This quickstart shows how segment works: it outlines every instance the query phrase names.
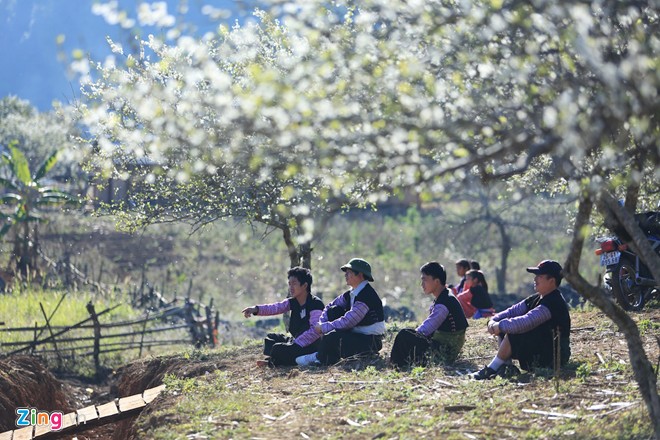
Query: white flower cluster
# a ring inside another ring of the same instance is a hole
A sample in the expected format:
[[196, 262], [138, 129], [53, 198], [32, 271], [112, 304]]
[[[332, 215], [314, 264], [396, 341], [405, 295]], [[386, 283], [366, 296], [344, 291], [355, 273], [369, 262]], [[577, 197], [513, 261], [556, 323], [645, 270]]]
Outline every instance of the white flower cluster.
[[[309, 185], [323, 185], [316, 192], [318, 205], [327, 197], [366, 200], [391, 188], [427, 184], [442, 175], [464, 176], [472, 172], [498, 176], [524, 172], [545, 155], [561, 163], [560, 174], [580, 181], [587, 165], [615, 172], [630, 145], [650, 145], [655, 149], [657, 88], [658, 11], [651, 7], [624, 6], [613, 0], [602, 0], [592, 7], [583, 2], [541, 3], [463, 0], [459, 2], [383, 0], [365, 0], [359, 4], [310, 0], [277, 4], [271, 12], [256, 10], [253, 21], [220, 28], [217, 35], [198, 38], [181, 34], [172, 43], [151, 37], [141, 43], [141, 53], [128, 56], [123, 66], [111, 61], [99, 67], [99, 79], [83, 89], [90, 103], [84, 119], [107, 154], [146, 157], [164, 165], [171, 178], [186, 181], [192, 176], [234, 167], [251, 173], [255, 186], [288, 178], [294, 169], [298, 186], [285, 185], [288, 199], [309, 197]], [[163, 2], [142, 3], [137, 11], [139, 24], [171, 27], [176, 23]], [[123, 26], [129, 18], [122, 19], [115, 2], [95, 5], [95, 12]], [[225, 17], [221, 12], [208, 6], [204, 11], [211, 17]], [[114, 46], [113, 51], [122, 55], [122, 47]], [[656, 169], [660, 152], [654, 152]], [[84, 65], [75, 66], [83, 74]]]

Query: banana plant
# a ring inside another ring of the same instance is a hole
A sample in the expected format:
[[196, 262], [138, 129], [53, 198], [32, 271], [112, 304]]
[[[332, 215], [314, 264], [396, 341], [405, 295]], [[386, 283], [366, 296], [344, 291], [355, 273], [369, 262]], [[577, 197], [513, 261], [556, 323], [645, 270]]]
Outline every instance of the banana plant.
[[80, 203], [78, 198], [66, 192], [42, 183], [43, 178], [53, 167], [57, 162], [58, 151], [53, 152], [38, 168], [36, 172], [32, 173], [25, 155], [21, 152], [16, 141], [12, 141], [1, 155], [6, 172], [0, 179], [0, 185], [6, 191], [0, 197], [0, 202], [4, 208], [10, 208], [0, 212], [0, 220], [4, 223], [0, 231], [0, 239], [4, 239], [13, 230], [15, 238], [12, 257], [15, 265], [16, 271], [23, 276], [38, 273], [37, 258], [39, 245], [38, 238], [38, 225], [46, 221], [44, 208], [53, 206], [72, 205]]

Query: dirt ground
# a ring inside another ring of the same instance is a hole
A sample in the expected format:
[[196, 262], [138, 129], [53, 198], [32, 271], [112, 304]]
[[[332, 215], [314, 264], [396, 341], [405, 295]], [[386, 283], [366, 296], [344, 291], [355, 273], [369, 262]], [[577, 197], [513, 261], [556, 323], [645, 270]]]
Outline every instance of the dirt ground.
[[[599, 312], [578, 313], [573, 321], [573, 331], [571, 337], [572, 359], [590, 364], [593, 372], [578, 388], [568, 393], [557, 393], [545, 382], [532, 380], [531, 375], [526, 373], [517, 378], [522, 390], [532, 390], [532, 398], [513, 395], [512, 399], [543, 409], [549, 405], [562, 411], [571, 412], [577, 407], [613, 403], [619, 393], [624, 393], [633, 383], [630, 375], [610, 369], [612, 364], [629, 365], [628, 349], [622, 333], [615, 331], [613, 324]], [[387, 358], [392, 342], [391, 338], [384, 347], [380, 357], [366, 361], [349, 361], [329, 368], [309, 369], [294, 367], [273, 369], [257, 367], [255, 362], [262, 357], [258, 349], [246, 350], [228, 359], [210, 362], [199, 361], [196, 371], [205, 372], [215, 368], [229, 374], [237, 387], [249, 392], [251, 383], [260, 382], [272, 398], [268, 400], [268, 414], [290, 414], [292, 400], [300, 403], [299, 413], [306, 406], [292, 390], [303, 388], [311, 383], [323, 384], [334, 381], [350, 382], [354, 378], [353, 370], [363, 370], [370, 365], [374, 365], [378, 371], [388, 371]], [[452, 386], [428, 387], [426, 391], [435, 393], [437, 397], [436, 403], [455, 401], [458, 390], [454, 387], [470, 372], [480, 368], [492, 358], [495, 349], [494, 342], [479, 325], [472, 325], [468, 331], [469, 348], [453, 367], [443, 367], [445, 378]], [[654, 366], [660, 363], [660, 309], [655, 308], [633, 316], [638, 322], [643, 321], [642, 339], [645, 343], [645, 350]], [[285, 431], [259, 431], [254, 437], [269, 438], [295, 437], [299, 432], [307, 432], [313, 438], [319, 437], [319, 432], [309, 433], [309, 421], [302, 417], [287, 421]], [[341, 438], [343, 433], [349, 435], [351, 422], [345, 418], [345, 413], [324, 412], [324, 419], [328, 419], [331, 436]], [[141, 429], [159, 427], [165, 422], [152, 413], [154, 406], [145, 410], [140, 416]], [[376, 403], [383, 413], [388, 409], [394, 412], [403, 410], [403, 402], [392, 401]], [[174, 405], [182, 396], [166, 395], [159, 397], [158, 404], [161, 408]], [[171, 362], [169, 369], [185, 374], [195, 372], [183, 362]], [[127, 438], [140, 438], [137, 432], [123, 429], [114, 439]], [[139, 371], [145, 367], [140, 364], [133, 364], [127, 371]], [[458, 420], [456, 430], [464, 430], [470, 436], [470, 427], [462, 426]], [[434, 434], [420, 432], [419, 438], [434, 438]], [[575, 369], [563, 373], [568, 378], [575, 377], [576, 373]], [[637, 407], [640, 411], [646, 411], [639, 396]], [[540, 420], [538, 427], [545, 423], [549, 425], [555, 422]], [[308, 394], [315, 394], [320, 391], [311, 390]], [[420, 389], [426, 386], [419, 383]]]
[[15, 356], [8, 359], [0, 359], [0, 433], [15, 428], [17, 407], [34, 407], [47, 411], [75, 409], [76, 399], [68, 399], [64, 389], [54, 375], [43, 366], [38, 359], [28, 356]]
[[[176, 356], [138, 360], [116, 371], [113, 377], [103, 384], [91, 384], [72, 377], [56, 377], [42, 366], [37, 359], [27, 356], [23, 356], [0, 360], [0, 432], [14, 428], [16, 407], [25, 405], [45, 410], [57, 410], [68, 411], [95, 404], [105, 403], [115, 398], [139, 393], [146, 389], [160, 384], [167, 373], [181, 378], [196, 377], [220, 370], [242, 377], [246, 380], [263, 379], [268, 381], [270, 391], [274, 396], [287, 394], [297, 376], [303, 377], [306, 372], [297, 367], [276, 369], [260, 368], [256, 366], [256, 361], [261, 358], [259, 349], [253, 347], [235, 350], [229, 356], [202, 355], [194, 357]], [[573, 319], [573, 330], [571, 340], [573, 358], [596, 366], [610, 363], [629, 363], [628, 349], [622, 334], [615, 330], [612, 323], [599, 312], [578, 313], [579, 319]], [[487, 362], [492, 355], [492, 342], [481, 327], [474, 325], [467, 330], [472, 346], [485, 347], [484, 351], [466, 353], [456, 366], [455, 374], [460, 375]], [[642, 334], [647, 354], [654, 365], [660, 363], [660, 308], [654, 308], [632, 316], [643, 325]], [[137, 438], [133, 428], [133, 418], [121, 422], [59, 437], [63, 439], [118, 439]], [[158, 426], [162, 421], [152, 415], [148, 406], [140, 416], [142, 426]], [[326, 374], [331, 376], [354, 369], [357, 365], [340, 365], [328, 368]], [[156, 399], [160, 407], [174, 404], [179, 397], [164, 395]], [[386, 369], [386, 358], [392, 342], [388, 341], [376, 362]], [[554, 405], [572, 407], [573, 401], [560, 402], [563, 397], [559, 394], [555, 396]], [[586, 382], [584, 392], [586, 396], [600, 386]], [[279, 405], [274, 398], [273, 405]]]

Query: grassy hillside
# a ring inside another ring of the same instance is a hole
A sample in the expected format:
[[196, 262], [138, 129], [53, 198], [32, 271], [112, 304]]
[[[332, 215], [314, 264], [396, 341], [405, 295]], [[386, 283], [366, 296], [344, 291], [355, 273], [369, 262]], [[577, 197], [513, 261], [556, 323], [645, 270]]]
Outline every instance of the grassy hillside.
[[[288, 438], [477, 439], [496, 438], [647, 439], [652, 436], [651, 426], [633, 379], [623, 338], [602, 314], [592, 311], [579, 312], [573, 311], [572, 361], [559, 378], [553, 378], [551, 370], [523, 374], [515, 378], [476, 382], [467, 377], [467, 373], [481, 367], [494, 353], [496, 342], [485, 333], [482, 322], [471, 323], [465, 348], [457, 363], [450, 366], [419, 367], [399, 372], [388, 366], [387, 358], [397, 326], [390, 323], [388, 340], [379, 357], [344, 362], [332, 367], [259, 368], [254, 365], [261, 348], [260, 340], [241, 347], [227, 347], [219, 351], [197, 352], [165, 358], [144, 360], [125, 368], [120, 388], [126, 395], [134, 391], [131, 386], [152, 386], [164, 380], [168, 391], [144, 411], [130, 430], [139, 438], [160, 439], [191, 438]], [[660, 352], [655, 337], [660, 327], [660, 313], [655, 309], [635, 315], [650, 355], [657, 360]], [[151, 364], [160, 366], [159, 374], [145, 378], [138, 375], [154, 371]]]
[[[69, 325], [87, 317], [85, 304], [92, 299], [98, 310], [120, 303], [130, 304], [129, 294], [143, 284], [154, 287], [169, 299], [189, 295], [208, 304], [212, 298], [223, 320], [234, 323], [221, 328], [219, 338], [223, 344], [234, 344], [271, 327], [255, 329], [258, 319], [244, 320], [239, 310], [256, 303], [276, 301], [286, 296], [289, 259], [279, 231], [268, 231], [233, 221], [222, 221], [192, 234], [188, 226], [179, 224], [155, 225], [133, 234], [118, 232], [111, 218], [70, 215], [56, 216], [41, 228], [40, 241], [45, 254], [60, 268], [59, 279], [64, 279], [60, 263], [71, 262], [92, 281], [106, 285], [105, 291], [90, 291], [90, 287], [78, 281], [78, 294], [72, 289], [43, 290], [18, 286], [0, 302], [0, 321], [6, 321], [6, 327], [44, 325], [39, 301], [49, 314], [65, 290], [70, 292], [54, 320], [53, 325]], [[396, 213], [359, 211], [337, 216], [315, 243], [313, 255], [314, 292], [328, 301], [346, 288], [340, 267], [352, 257], [361, 256], [371, 262], [376, 280], [373, 284], [389, 307], [409, 307], [419, 318], [426, 315], [429, 301], [420, 290], [418, 269], [425, 261], [438, 260], [448, 268], [449, 282], [457, 282], [453, 262], [462, 256], [479, 259], [495, 297], [495, 267], [500, 263], [496, 237], [490, 237], [485, 244], [470, 242], [471, 235], [447, 220], [439, 209], [421, 211], [411, 209]], [[518, 237], [525, 245], [512, 249], [507, 273], [509, 292], [522, 296], [527, 294], [533, 278], [523, 269], [545, 258], [564, 259], [569, 235], [558, 225], [554, 233]], [[102, 363], [110, 367], [116, 367], [137, 357], [136, 350], [103, 356]], [[587, 252], [583, 266], [589, 279], [595, 279], [600, 270], [597, 259]], [[129, 319], [144, 312], [123, 306], [106, 319], [112, 320]], [[0, 342], [15, 341], [26, 335], [0, 333]], [[0, 243], [0, 255], [8, 256], [12, 243]], [[58, 280], [51, 272], [45, 280]]]
[[[54, 220], [42, 230], [41, 242], [47, 255], [56, 261], [63, 261], [65, 256], [91, 279], [112, 286], [118, 285], [125, 291], [136, 288], [145, 280], [168, 297], [190, 295], [207, 302], [213, 297], [223, 319], [240, 320], [240, 309], [257, 302], [278, 300], [287, 293], [286, 275], [289, 259], [279, 231], [265, 231], [258, 225], [253, 227], [233, 221], [222, 221], [193, 233], [186, 225], [155, 225], [134, 234], [118, 233], [111, 219], [104, 218], [67, 216]], [[418, 315], [426, 312], [427, 302], [420, 291], [418, 268], [427, 261], [436, 260], [447, 266], [450, 282], [457, 282], [453, 264], [457, 258], [465, 257], [480, 260], [492, 293], [496, 294], [495, 270], [499, 263], [498, 237], [489, 235], [485, 243], [471, 242], [469, 234], [461, 234], [462, 228], [446, 221], [439, 210], [419, 211], [412, 209], [398, 214], [365, 211], [336, 216], [331, 222], [328, 229], [314, 244], [313, 258], [314, 292], [329, 300], [345, 289], [344, 280], [338, 268], [353, 256], [360, 256], [371, 262], [376, 280], [374, 285], [389, 306], [410, 306]], [[555, 232], [518, 237], [521, 244], [512, 249], [507, 273], [508, 293], [527, 294], [532, 280], [523, 268], [548, 257], [561, 261], [566, 257], [570, 235], [563, 226], [557, 224]], [[597, 258], [588, 249], [582, 266], [588, 279], [595, 280], [600, 271]], [[1, 249], [6, 256], [11, 244], [4, 243]]]

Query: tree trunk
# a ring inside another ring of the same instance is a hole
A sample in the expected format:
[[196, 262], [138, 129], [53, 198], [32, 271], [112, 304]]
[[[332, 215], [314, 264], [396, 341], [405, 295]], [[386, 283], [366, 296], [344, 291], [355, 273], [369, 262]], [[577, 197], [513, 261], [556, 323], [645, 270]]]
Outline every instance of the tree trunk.
[[500, 232], [501, 238], [500, 270], [496, 271], [498, 292], [503, 294], [507, 293], [506, 286], [506, 275], [508, 267], [508, 259], [511, 249], [511, 238], [507, 233], [505, 225], [502, 221], [496, 221], [495, 224]]
[[642, 396], [649, 412], [656, 438], [660, 440], [660, 399], [657, 388], [657, 380], [654, 368], [647, 356], [636, 324], [627, 313], [616, 304], [604, 289], [589, 284], [579, 273], [579, 265], [585, 237], [584, 228], [588, 225], [593, 205], [593, 201], [587, 195], [580, 203], [577, 217], [575, 221], [574, 234], [568, 259], [564, 267], [564, 274], [568, 282], [579, 292], [608, 316], [625, 336], [628, 347], [631, 365]]
[[[625, 207], [629, 212], [634, 213], [637, 207], [639, 196], [641, 180], [633, 179], [628, 179], [624, 201], [625, 203]], [[637, 172], [643, 175], [646, 156], [646, 150], [642, 148], [638, 148], [639, 155], [635, 155], [633, 162], [631, 165], [632, 169], [631, 172]], [[650, 149], [653, 146], [649, 146]]]
[[[290, 229], [288, 225], [280, 226], [283, 232], [283, 236], [288, 252], [290, 260], [290, 267], [300, 266], [311, 270], [311, 256], [313, 249], [311, 245], [311, 241], [296, 245]], [[302, 235], [301, 230], [296, 232]]]
[[290, 267], [297, 267], [300, 263], [300, 258], [301, 258], [299, 253], [298, 248], [294, 242], [292, 237], [290, 228], [286, 225], [282, 227], [283, 235], [284, 240], [287, 247], [288, 252], [290, 260]]
[[30, 237], [29, 224], [26, 220], [22, 226], [23, 233], [21, 235], [20, 239], [19, 254], [15, 256], [18, 262], [18, 266], [17, 271], [21, 276], [25, 280], [29, 280], [29, 276], [31, 264], [30, 257]]
[[41, 275], [39, 256], [40, 239], [39, 234], [39, 223], [35, 222], [31, 231], [32, 232], [31, 249], [30, 263], [32, 271], [34, 277], [36, 277], [41, 281], [42, 278]]
[[303, 243], [299, 245], [300, 266], [311, 270], [311, 255], [312, 251], [311, 242], [306, 242], [308, 243]]

